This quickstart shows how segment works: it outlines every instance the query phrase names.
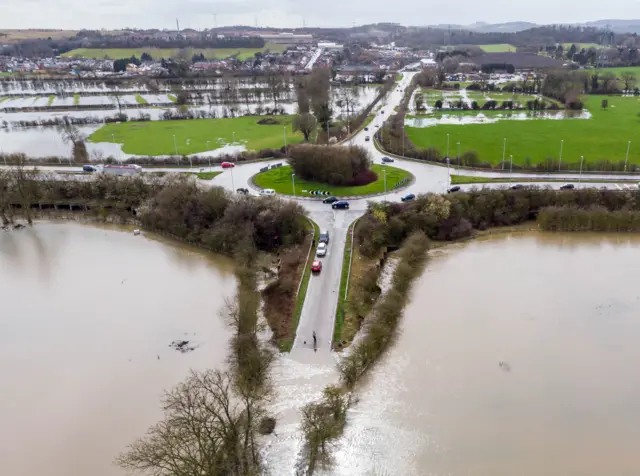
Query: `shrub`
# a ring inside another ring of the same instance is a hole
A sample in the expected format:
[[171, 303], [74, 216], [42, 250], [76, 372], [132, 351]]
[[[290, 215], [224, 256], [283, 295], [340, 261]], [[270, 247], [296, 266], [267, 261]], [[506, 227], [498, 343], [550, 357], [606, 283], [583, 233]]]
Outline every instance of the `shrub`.
[[365, 173], [370, 169], [371, 161], [365, 148], [354, 146], [345, 146], [329, 147], [304, 144], [291, 147], [289, 153], [290, 157], [289, 162], [296, 175], [306, 180], [321, 182], [336, 186], [348, 185], [353, 183], [357, 176], [359, 180], [368, 180], [372, 176]]

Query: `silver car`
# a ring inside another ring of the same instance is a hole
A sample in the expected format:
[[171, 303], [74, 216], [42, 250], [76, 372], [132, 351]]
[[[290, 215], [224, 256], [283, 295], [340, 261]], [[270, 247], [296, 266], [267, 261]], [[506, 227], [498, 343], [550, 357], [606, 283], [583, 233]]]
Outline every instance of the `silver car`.
[[327, 251], [327, 243], [321, 242], [323, 243], [319, 243], [316, 254], [317, 257], [323, 257], [326, 255]]

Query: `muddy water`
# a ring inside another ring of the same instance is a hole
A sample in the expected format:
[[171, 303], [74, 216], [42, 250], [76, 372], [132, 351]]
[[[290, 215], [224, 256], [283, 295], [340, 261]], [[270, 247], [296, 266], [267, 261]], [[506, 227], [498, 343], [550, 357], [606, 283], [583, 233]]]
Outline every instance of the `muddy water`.
[[640, 468], [640, 374], [636, 368], [640, 358], [640, 291], [636, 277], [640, 264], [640, 237], [627, 235], [556, 235], [528, 234], [477, 241], [434, 253], [423, 276], [417, 281], [396, 344], [363, 385], [359, 404], [351, 410], [346, 434], [339, 443], [334, 468], [325, 474], [356, 475], [372, 474], [478, 476], [514, 475], [527, 476], [566, 476], [637, 475]]
[[[113, 458], [160, 417], [159, 400], [163, 390], [182, 380], [191, 368], [222, 367], [227, 353], [229, 333], [218, 315], [226, 297], [233, 297], [235, 283], [230, 262], [176, 244], [140, 236], [118, 229], [65, 224], [37, 224], [33, 229], [0, 233], [0, 458], [3, 474], [29, 476], [66, 476], [70, 475], [119, 476], [124, 473], [112, 464]], [[176, 339], [191, 340], [198, 348], [184, 355], [167, 346]]]

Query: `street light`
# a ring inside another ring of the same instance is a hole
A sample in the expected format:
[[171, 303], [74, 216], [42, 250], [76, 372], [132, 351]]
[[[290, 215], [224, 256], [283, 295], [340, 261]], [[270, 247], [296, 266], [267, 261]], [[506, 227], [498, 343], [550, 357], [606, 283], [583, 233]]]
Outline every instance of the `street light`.
[[287, 126], [283, 127], [283, 132], [284, 142], [285, 154], [286, 152], [287, 144], [286, 131], [286, 127]]
[[447, 141], [446, 156], [448, 159], [449, 155], [449, 142], [450, 136], [451, 135], [447, 134]]
[[293, 196], [296, 197], [295, 186], [295, 173], [293, 173], [291, 174], [292, 180], [292, 184]]
[[451, 183], [450, 163], [450, 160], [448, 156], [446, 159], [447, 164], [448, 178], [448, 183], [447, 187], [450, 187]]
[[460, 142], [457, 142], [458, 150], [458, 172], [460, 169], [461, 156], [460, 151]]
[[510, 174], [512, 174], [513, 159], [513, 155], [510, 155]]
[[584, 157], [582, 155], [581, 157], [580, 170], [579, 183], [581, 183], [581, 178], [583, 166]]
[[233, 139], [232, 144], [235, 144], [235, 132], [232, 132], [233, 136]]
[[502, 170], [504, 170], [504, 166], [506, 151], [506, 138], [504, 138], [503, 141], [503, 148], [502, 165]]
[[564, 140], [561, 140], [560, 152], [559, 167], [559, 171], [561, 170], [562, 156], [563, 148], [563, 144]]
[[627, 170], [627, 165], [630, 148], [631, 141], [628, 141], [628, 145], [626, 155], [624, 169], [625, 173]]
[[[208, 154], [208, 157], [210, 169], [212, 168], [211, 160], [211, 156], [212, 155]], [[206, 141], [206, 145], [207, 153], [210, 149], [209, 148], [209, 145], [210, 141]]]
[[403, 124], [402, 126], [402, 154], [403, 158], [405, 156], [404, 149], [404, 145], [405, 129]]
[[[190, 164], [190, 168], [192, 168], [192, 159], [191, 155], [188, 156]], [[186, 143], [187, 149], [188, 151], [188, 147], [190, 143], [190, 139], [186, 139]]]
[[384, 184], [384, 190], [385, 194], [387, 193], [387, 189], [386, 174], [386, 166], [383, 170]]

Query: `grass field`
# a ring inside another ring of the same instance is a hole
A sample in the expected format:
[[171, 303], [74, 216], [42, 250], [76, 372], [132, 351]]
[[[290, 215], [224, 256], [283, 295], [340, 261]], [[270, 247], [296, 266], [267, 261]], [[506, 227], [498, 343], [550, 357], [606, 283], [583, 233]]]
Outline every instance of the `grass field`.
[[148, 104], [147, 100], [141, 95], [140, 94], [136, 94], [136, 102], [139, 104]]
[[512, 45], [508, 44], [489, 44], [487, 45], [477, 45], [487, 53], [512, 52], [516, 52], [516, 47]]
[[[398, 168], [380, 165], [372, 165], [371, 169], [378, 175], [378, 180], [367, 185], [352, 187], [347, 186], [343, 187], [335, 187], [325, 184], [317, 182], [311, 182], [296, 178], [295, 184], [296, 195], [310, 197], [309, 191], [314, 190], [328, 191], [330, 195], [339, 196], [350, 196], [371, 194], [384, 192], [384, 173], [383, 171], [386, 167], [386, 180], [387, 190], [391, 191], [396, 182], [411, 176], [409, 172]], [[255, 184], [263, 188], [270, 188], [275, 190], [278, 194], [293, 195], [292, 169], [289, 165], [265, 172], [257, 174], [254, 178]]]
[[112, 135], [117, 143], [123, 144], [123, 152], [130, 154], [154, 156], [163, 155], [175, 155], [177, 144], [178, 155], [194, 154], [216, 149], [232, 143], [243, 145], [249, 150], [259, 150], [265, 148], [281, 148], [284, 144], [284, 135], [286, 130], [288, 144], [301, 142], [303, 138], [302, 134], [292, 132], [290, 116], [277, 116], [276, 119], [281, 123], [276, 125], [261, 125], [256, 122], [264, 117], [257, 116], [245, 116], [231, 119], [201, 119], [174, 121], [131, 122], [106, 124], [88, 138], [93, 142], [113, 142]]
[[76, 35], [78, 31], [74, 30], [35, 29], [0, 29], [0, 43], [5, 43], [9, 44], [24, 40], [41, 39], [45, 39], [50, 38], [54, 40], [64, 38], [70, 38]]
[[73, 105], [79, 105], [80, 103], [80, 95], [78, 94], [74, 94], [73, 97]]
[[53, 102], [55, 101], [56, 97], [55, 95], [49, 95], [48, 97], [48, 101], [47, 105], [50, 106], [52, 106]]
[[[576, 182], [576, 180], [539, 178], [535, 177], [527, 178], [512, 178], [507, 175], [504, 177], [495, 178], [485, 177], [469, 176], [451, 175], [451, 185], [472, 184], [507, 183], [520, 183], [525, 184], [530, 182], [537, 183], [565, 183]], [[589, 179], [587, 175], [586, 178], [579, 180], [584, 183], [618, 183], [627, 185], [631, 182], [626, 182], [618, 180], [596, 179]]]
[[195, 174], [199, 180], [211, 180], [222, 173], [221, 171], [215, 171], [213, 172], [199, 172]]
[[[144, 52], [149, 53], [154, 59], [166, 59], [178, 56], [179, 49], [175, 48], [133, 48], [111, 49], [102, 49], [80, 48], [65, 53], [61, 56], [68, 57], [80, 57], [102, 59], [106, 57], [113, 59], [129, 58], [134, 55], [139, 59]], [[198, 49], [188, 49], [188, 56], [189, 60], [193, 55], [202, 53], [208, 59], [222, 59], [235, 56], [240, 60], [244, 60], [253, 56], [258, 52], [281, 52], [285, 49], [284, 45], [267, 43], [264, 48], [224, 48], [216, 49], [212, 48]]]
[[592, 115], [591, 119], [570, 119], [504, 120], [490, 124], [440, 125], [424, 128], [406, 127], [407, 135], [417, 147], [435, 147], [444, 152], [446, 148], [447, 134], [450, 135], [451, 150], [455, 150], [455, 143], [460, 142], [462, 152], [472, 150], [477, 152], [481, 161], [487, 161], [495, 164], [501, 162], [503, 151], [503, 138], [507, 138], [506, 157], [513, 154], [513, 163], [524, 164], [528, 157], [532, 164], [544, 162], [548, 158], [558, 158], [561, 140], [564, 140], [562, 161], [576, 163], [583, 155], [586, 161], [605, 159], [616, 161], [625, 160], [628, 141], [632, 141], [629, 156], [629, 163], [640, 164], [640, 141], [636, 139], [640, 124], [640, 120], [637, 115], [640, 110], [640, 99], [635, 97], [607, 97], [610, 107], [603, 111], [600, 106], [603, 96], [585, 96], [584, 100], [587, 108]]

